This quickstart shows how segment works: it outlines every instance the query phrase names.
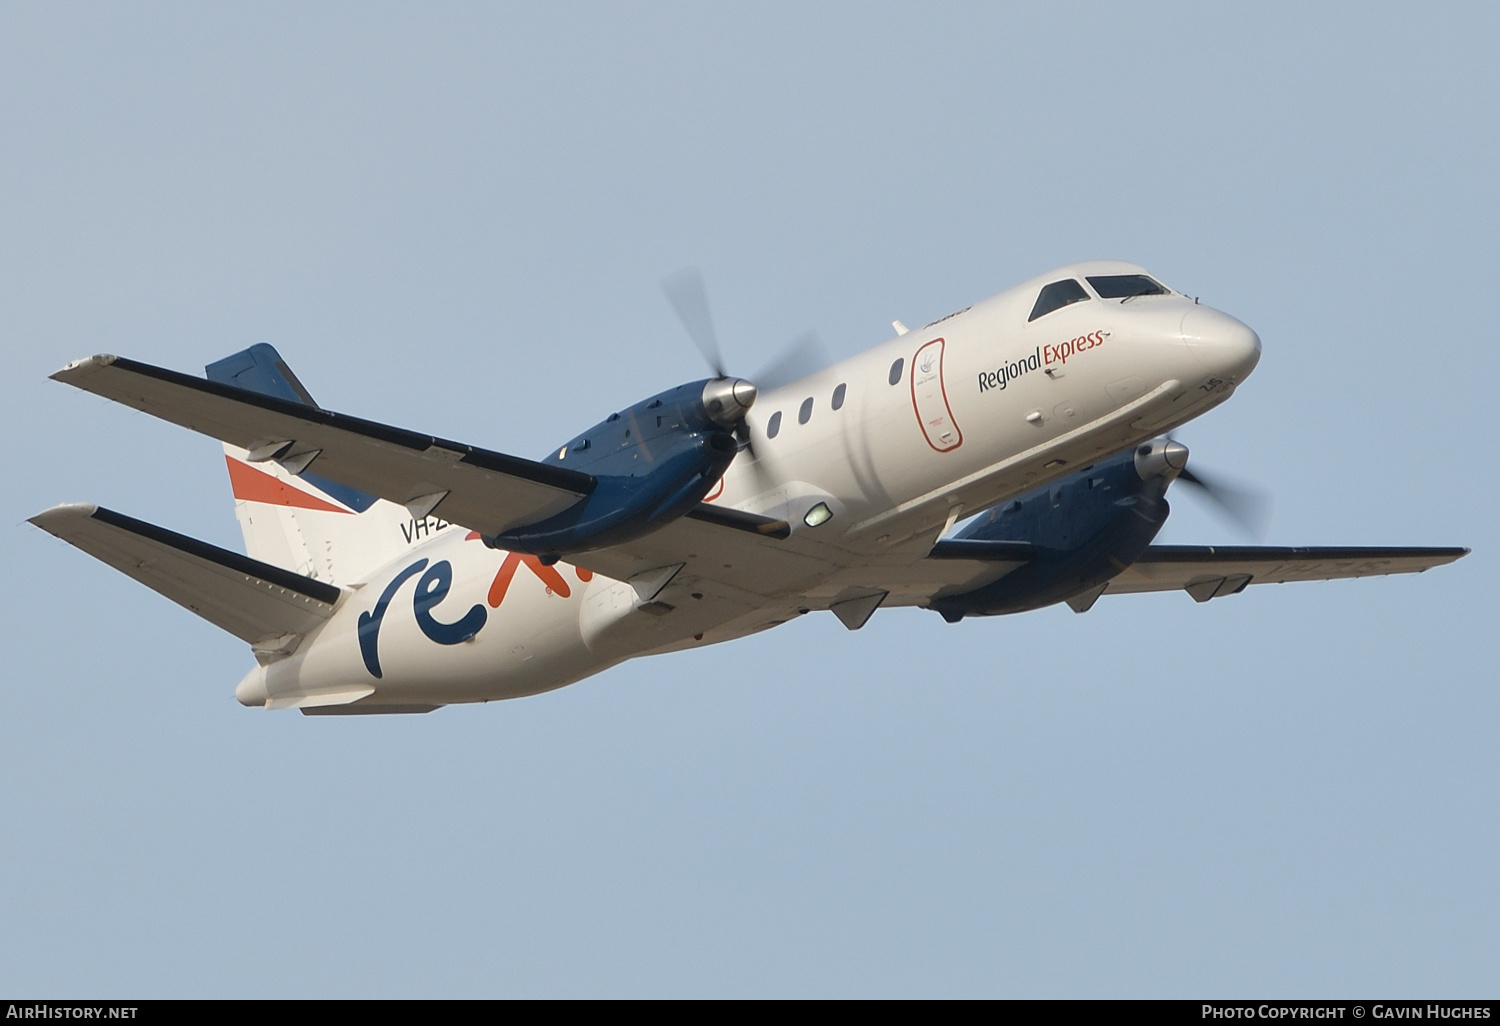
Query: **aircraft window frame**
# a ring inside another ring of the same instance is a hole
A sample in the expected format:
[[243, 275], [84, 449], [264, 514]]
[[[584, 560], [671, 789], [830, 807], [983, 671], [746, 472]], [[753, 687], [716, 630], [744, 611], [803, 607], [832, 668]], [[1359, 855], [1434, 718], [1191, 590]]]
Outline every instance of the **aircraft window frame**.
[[813, 397], [807, 397], [800, 406], [798, 416], [798, 420], [799, 424], [804, 425], [810, 421], [813, 411], [814, 401]]
[[833, 391], [831, 399], [831, 409], [836, 411], [841, 409], [845, 401], [847, 388], [846, 383], [840, 383]]
[[772, 414], [767, 423], [766, 430], [766, 437], [773, 440], [779, 433], [781, 426], [782, 414], [779, 410]]
[[899, 385], [902, 379], [904, 368], [904, 357], [898, 357], [891, 366], [888, 377], [889, 384], [893, 386]]
[[[1138, 273], [1087, 276], [1088, 283], [1102, 300], [1123, 300], [1135, 298], [1139, 296], [1170, 295], [1172, 291], [1146, 274]], [[1123, 291], [1112, 285], [1108, 288], [1102, 287], [1100, 283], [1121, 283], [1124, 289], [1133, 288], [1126, 283], [1132, 281], [1138, 285], [1143, 284], [1151, 286], [1149, 290]]]
[[[1056, 311], [1079, 302], [1085, 302], [1094, 298], [1076, 278], [1065, 278], [1048, 284], [1042, 287], [1027, 320], [1031, 323]], [[1076, 291], [1076, 295], [1068, 292], [1068, 285]], [[1062, 301], [1057, 301], [1061, 295]]]

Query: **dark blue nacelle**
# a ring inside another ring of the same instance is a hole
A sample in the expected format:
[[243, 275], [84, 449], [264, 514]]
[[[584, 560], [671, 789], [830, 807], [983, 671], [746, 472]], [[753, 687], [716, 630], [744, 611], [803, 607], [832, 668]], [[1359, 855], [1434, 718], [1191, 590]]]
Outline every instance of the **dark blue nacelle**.
[[708, 379], [672, 388], [608, 417], [541, 461], [594, 475], [598, 483], [591, 493], [564, 511], [543, 521], [485, 539], [493, 547], [551, 557], [600, 548], [644, 535], [694, 508], [717, 482], [737, 454], [738, 444], [728, 429], [724, 410], [709, 410], [704, 403], [706, 386], [719, 384], [719, 379]]
[[1160, 444], [1116, 455], [977, 517], [956, 535], [957, 539], [1027, 543], [1034, 547], [1034, 557], [999, 580], [971, 592], [935, 599], [930, 607], [953, 623], [967, 616], [988, 616], [1028, 611], [1061, 602], [1097, 589], [1138, 559], [1163, 526], [1171, 510], [1163, 495], [1175, 472], [1159, 456]]

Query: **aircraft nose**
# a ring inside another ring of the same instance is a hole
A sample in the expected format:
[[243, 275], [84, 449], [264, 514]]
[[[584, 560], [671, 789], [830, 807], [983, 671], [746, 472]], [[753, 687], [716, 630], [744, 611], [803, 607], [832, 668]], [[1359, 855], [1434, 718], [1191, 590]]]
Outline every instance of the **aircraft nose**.
[[1184, 342], [1208, 371], [1214, 375], [1235, 383], [1242, 381], [1255, 367], [1261, 355], [1261, 343], [1257, 334], [1241, 321], [1210, 307], [1196, 305], [1184, 315], [1180, 331]]

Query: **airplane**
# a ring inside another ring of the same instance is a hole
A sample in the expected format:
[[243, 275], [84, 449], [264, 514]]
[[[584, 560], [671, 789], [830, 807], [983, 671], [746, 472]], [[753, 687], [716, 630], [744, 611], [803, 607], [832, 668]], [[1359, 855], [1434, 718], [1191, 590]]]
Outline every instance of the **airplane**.
[[952, 622], [1064, 604], [1084, 614], [1103, 596], [1181, 590], [1200, 603], [1244, 592], [1247, 585], [1416, 572], [1456, 561], [1468, 548], [1312, 548], [1152, 545], [1170, 511], [1165, 495], [1175, 481], [1207, 486], [1171, 432], [1227, 400], [1257, 366], [1262, 341], [1246, 324], [1165, 285], [1137, 264], [1095, 260], [1064, 266], [913, 331], [894, 321], [895, 336], [865, 352], [783, 383], [734, 377], [720, 365], [700, 279], [677, 279], [668, 296], [714, 367], [714, 377], [677, 386], [617, 411], [536, 461], [322, 409], [272, 346], [261, 343], [208, 365], [202, 378], [106, 354], [74, 361], [51, 377], [222, 441], [247, 556], [90, 504], [57, 505], [30, 520], [249, 643], [256, 662], [234, 691], [242, 705], [323, 715], [429, 712], [442, 706], [521, 697], [560, 688], [632, 658], [726, 642], [826, 609], [857, 631], [881, 608], [924, 607]]

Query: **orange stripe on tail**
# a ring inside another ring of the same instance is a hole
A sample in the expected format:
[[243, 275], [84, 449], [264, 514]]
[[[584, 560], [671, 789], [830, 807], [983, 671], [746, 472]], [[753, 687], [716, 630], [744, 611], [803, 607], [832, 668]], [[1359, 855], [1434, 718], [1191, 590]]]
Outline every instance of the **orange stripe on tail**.
[[226, 455], [226, 459], [234, 497], [240, 500], [261, 502], [269, 504], [340, 513], [349, 513], [350, 511], [288, 485], [268, 474]]

